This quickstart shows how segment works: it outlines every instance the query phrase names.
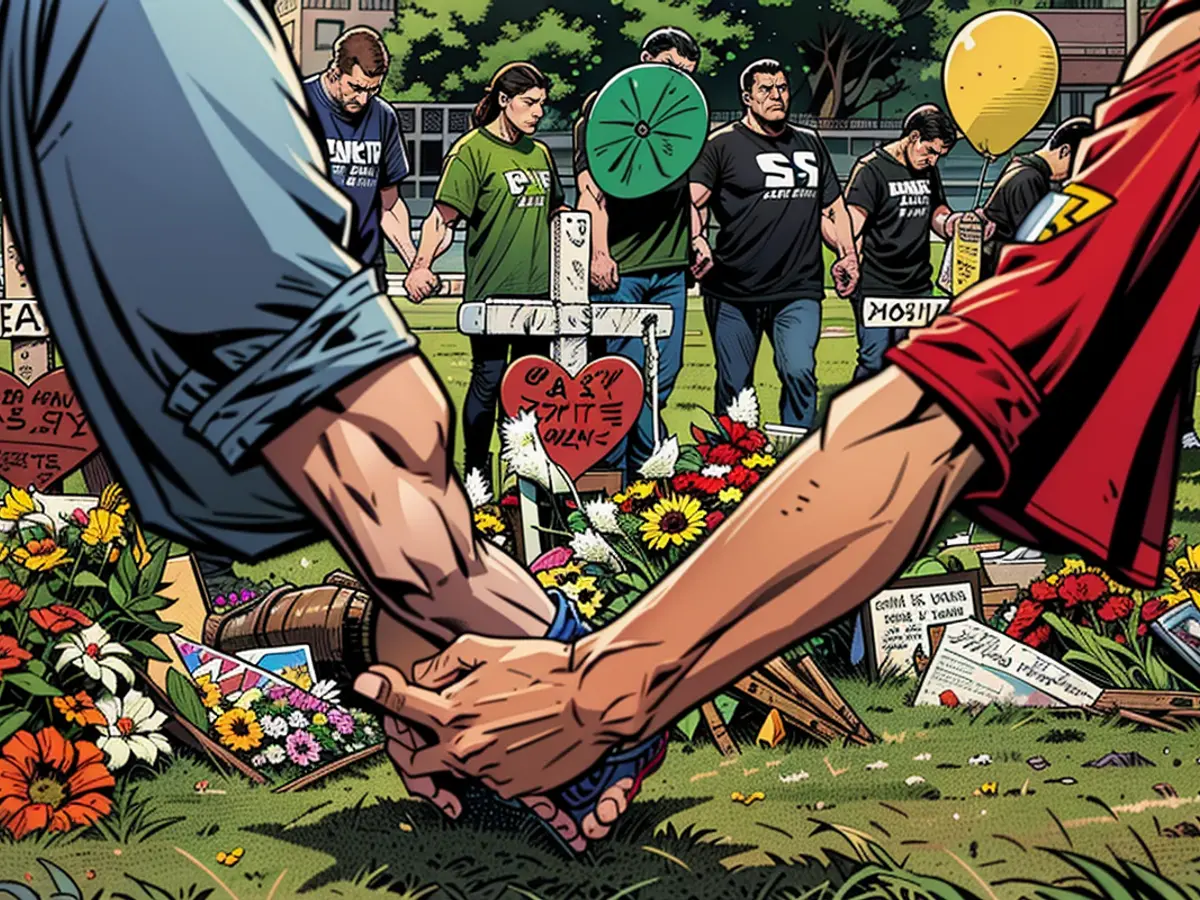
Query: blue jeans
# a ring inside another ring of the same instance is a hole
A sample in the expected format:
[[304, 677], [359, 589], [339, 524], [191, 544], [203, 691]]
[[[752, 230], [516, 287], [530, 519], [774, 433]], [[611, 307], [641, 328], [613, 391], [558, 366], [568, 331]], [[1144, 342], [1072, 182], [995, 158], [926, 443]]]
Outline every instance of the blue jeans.
[[873, 327], [867, 328], [863, 326], [863, 306], [865, 294], [860, 286], [851, 299], [851, 303], [855, 317], [858, 346], [857, 364], [852, 380], [857, 382], [881, 370], [885, 351], [907, 337], [909, 329], [903, 328]]
[[817, 402], [817, 387], [815, 354], [821, 330], [821, 304], [816, 298], [763, 302], [729, 302], [705, 295], [704, 309], [713, 345], [717, 371], [714, 413], [723, 414], [740, 391], [753, 385], [755, 364], [762, 339], [768, 334], [774, 351], [775, 366], [781, 381], [780, 420], [782, 425], [811, 429], [814, 424]]
[[[673, 308], [674, 322], [670, 337], [659, 340], [659, 415], [665, 408], [682, 366], [686, 308], [686, 288], [685, 271], [681, 269], [620, 276], [617, 289], [611, 292], [591, 294], [591, 301], [599, 303], [666, 304]], [[604, 463], [607, 468], [623, 472], [629, 480], [635, 479], [637, 470], [652, 454], [655, 442], [654, 425], [651, 406], [647, 401], [629, 434], [607, 456]], [[645, 362], [645, 350], [641, 335], [601, 340], [599, 349], [606, 354], [626, 357], [642, 370]], [[665, 437], [665, 429], [660, 431], [660, 437]]]

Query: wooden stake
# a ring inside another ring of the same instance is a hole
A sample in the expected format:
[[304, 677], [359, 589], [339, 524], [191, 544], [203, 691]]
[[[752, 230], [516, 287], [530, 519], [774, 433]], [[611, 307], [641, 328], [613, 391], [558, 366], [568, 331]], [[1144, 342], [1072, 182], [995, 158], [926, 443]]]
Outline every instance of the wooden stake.
[[843, 735], [813, 711], [803, 705], [795, 698], [776, 688], [757, 674], [751, 674], [741, 679], [734, 685], [734, 689], [760, 704], [778, 709], [780, 714], [802, 730], [824, 743], [828, 743], [841, 739]]
[[721, 717], [714, 703], [710, 701], [702, 705], [701, 710], [714, 739], [722, 755], [727, 758], [737, 757], [740, 752]]
[[863, 739], [865, 743], [875, 743], [878, 739], [858, 716], [820, 669], [814, 659], [806, 655], [797, 662], [797, 666], [801, 671], [846, 722], [857, 736]]

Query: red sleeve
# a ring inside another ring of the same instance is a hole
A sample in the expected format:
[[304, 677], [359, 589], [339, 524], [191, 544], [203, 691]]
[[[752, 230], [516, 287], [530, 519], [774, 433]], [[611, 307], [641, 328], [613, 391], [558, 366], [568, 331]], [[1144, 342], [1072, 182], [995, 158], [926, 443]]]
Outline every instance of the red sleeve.
[[1048, 547], [1082, 551], [1139, 585], [1156, 584], [1169, 521], [1178, 444], [1178, 410], [1200, 307], [1200, 248], [1194, 245], [1200, 228], [1200, 54], [1200, 44], [1193, 44], [1131, 80], [1096, 110], [1096, 134], [1084, 147], [1079, 176], [1065, 189], [1067, 204], [1034, 244], [1008, 246], [1002, 255], [997, 275], [956, 299], [947, 315], [890, 351], [887, 358], [936, 395], [985, 455], [986, 463], [967, 495], [979, 514], [1016, 538]]

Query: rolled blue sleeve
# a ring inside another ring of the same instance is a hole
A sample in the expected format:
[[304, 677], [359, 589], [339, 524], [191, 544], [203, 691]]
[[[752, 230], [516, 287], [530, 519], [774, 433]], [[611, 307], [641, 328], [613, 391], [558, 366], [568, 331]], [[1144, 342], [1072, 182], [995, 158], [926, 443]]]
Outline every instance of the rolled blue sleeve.
[[6, 209], [66, 367], [102, 443], [126, 482], [143, 485], [133, 498], [170, 533], [200, 545], [235, 542], [227, 529], [254, 532], [240, 556], [256, 556], [311, 531], [311, 523], [262, 467], [258, 449], [324, 398], [392, 358], [415, 351], [417, 342], [369, 269], [346, 253], [350, 205], [327, 179], [323, 155], [309, 127], [302, 89], [278, 27], [258, 0], [7, 0], [0, 30], [0, 160]]

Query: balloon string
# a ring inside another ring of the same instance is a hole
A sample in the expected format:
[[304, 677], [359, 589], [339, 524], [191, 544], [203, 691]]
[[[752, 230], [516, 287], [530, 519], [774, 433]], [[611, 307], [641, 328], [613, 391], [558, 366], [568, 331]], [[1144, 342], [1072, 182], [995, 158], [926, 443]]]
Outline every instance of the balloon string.
[[981, 203], [985, 180], [987, 175], [988, 169], [992, 161], [992, 157], [988, 155], [984, 155], [976, 193], [972, 209], [978, 209]]

